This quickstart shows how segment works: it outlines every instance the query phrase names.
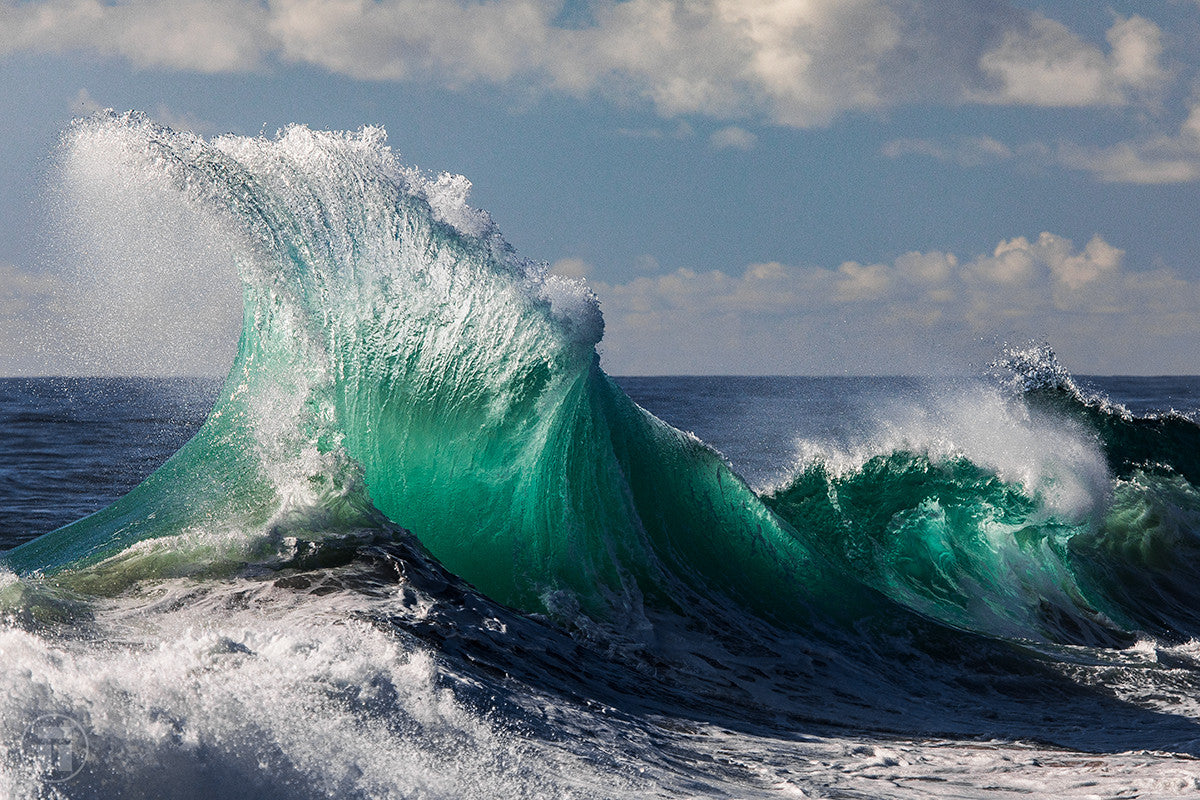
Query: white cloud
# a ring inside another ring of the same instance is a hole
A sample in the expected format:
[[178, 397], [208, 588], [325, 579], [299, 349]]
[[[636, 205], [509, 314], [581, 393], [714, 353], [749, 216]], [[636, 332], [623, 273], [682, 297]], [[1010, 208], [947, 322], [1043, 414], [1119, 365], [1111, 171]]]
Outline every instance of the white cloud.
[[709, 138], [710, 145], [717, 150], [723, 149], [750, 150], [754, 148], [757, 143], [757, 136], [743, 128], [738, 126], [727, 126], [712, 133]]
[[53, 310], [54, 298], [67, 286], [54, 275], [36, 274], [7, 263], [0, 263], [0, 340], [9, 345], [0, 352], [0, 375], [27, 375], [44, 373], [47, 365], [40, 353], [41, 332], [52, 322], [55, 315]]
[[1086, 145], [1066, 140], [1053, 146], [1034, 141], [1014, 147], [988, 137], [967, 137], [941, 141], [929, 139], [899, 139], [888, 142], [880, 149], [883, 155], [893, 158], [920, 156], [965, 166], [974, 166], [1007, 159], [1020, 159], [1042, 164], [1053, 164], [1090, 173], [1103, 182], [1152, 185], [1200, 181], [1200, 99], [1189, 105], [1188, 115], [1174, 132], [1151, 134], [1138, 139], [1106, 145]]
[[1104, 182], [1143, 184], [1168, 184], [1194, 181], [1200, 179], [1200, 132], [1196, 123], [1200, 106], [1194, 106], [1191, 114], [1181, 127], [1179, 134], [1171, 136], [1163, 135], [1106, 146], [1091, 146], [1066, 142], [1058, 148], [1057, 159], [1065, 166], [1091, 173]]
[[1097, 235], [1079, 249], [1069, 239], [1047, 232], [1034, 239], [1018, 237], [1000, 242], [990, 253], [965, 259], [939, 251], [905, 253], [889, 263], [846, 262], [835, 268], [789, 266], [776, 262], [749, 265], [740, 275], [681, 269], [667, 275], [640, 277], [623, 284], [594, 283], [607, 317], [604, 362], [612, 373], [728, 372], [731, 368], [760, 373], [896, 373], [970, 369], [991, 356], [996, 338], [1046, 337], [1068, 361], [1087, 371], [1122, 373], [1200, 369], [1200, 320], [1193, 311], [1200, 303], [1200, 282], [1184, 279], [1167, 269], [1136, 271], [1126, 268], [1124, 252]]
[[0, 53], [89, 51], [142, 66], [213, 72], [256, 70], [277, 61], [313, 65], [354, 78], [379, 81], [425, 79], [453, 87], [479, 82], [648, 101], [664, 116], [700, 114], [724, 119], [753, 118], [796, 127], [820, 126], [847, 112], [881, 109], [911, 101], [1008, 103], [1067, 106], [1116, 104], [1153, 90], [1163, 81], [1161, 32], [1152, 23], [1138, 16], [1117, 20], [1107, 35], [1107, 48], [1085, 40], [1061, 24], [1001, 2], [886, 0], [599, 0], [591, 6], [589, 24], [567, 28], [555, 24], [563, 5], [555, 0], [264, 0], [127, 0], [110, 4], [98, 0], [0, 0]]
[[833, 301], [842, 302], [877, 300], [885, 296], [893, 280], [890, 268], [880, 264], [866, 266], [853, 262], [845, 262], [839, 266], [837, 279], [834, 285]]
[[912, 155], [924, 156], [966, 167], [976, 166], [1010, 159], [1017, 155], [1007, 144], [989, 136], [978, 136], [974, 137], [958, 137], [945, 142], [929, 139], [913, 138], [892, 140], [884, 144], [881, 150], [882, 154], [890, 158]]
[[647, 98], [663, 115], [702, 114], [724, 117], [760, 114], [779, 122], [803, 126], [825, 123], [841, 110], [880, 106], [876, 58], [889, 55], [900, 41], [900, 20], [884, 0], [703, 0], [632, 0], [597, 3], [592, 9], [593, 25], [568, 29], [554, 26], [559, 4], [534, 0], [494, 3], [431, 2], [427, 0], [384, 0], [370, 4], [346, 0], [277, 0], [271, 4], [270, 30], [284, 60], [317, 64], [335, 72], [379, 81], [430, 75], [454, 85], [472, 81], [503, 83], [519, 77], [547, 88], [578, 94], [597, 93]]
[[106, 108], [92, 98], [86, 88], [80, 88], [80, 89], [71, 105], [70, 110], [72, 114], [83, 116], [94, 114]]
[[553, 274], [576, 279], [584, 279], [591, 273], [592, 265], [582, 259], [574, 257], [569, 257], [557, 261], [550, 265], [549, 272]]
[[1139, 16], [1118, 20], [1107, 33], [1110, 52], [1106, 55], [1099, 47], [1084, 40], [1061, 23], [1040, 15], [1032, 15], [1026, 28], [1007, 31], [998, 47], [982, 55], [979, 66], [994, 81], [994, 89], [972, 94], [980, 102], [1045, 106], [1087, 106], [1124, 104], [1135, 93], [1155, 90], [1166, 80], [1167, 74], [1160, 64], [1162, 31], [1153, 23]]
[[1111, 48], [1109, 64], [1113, 77], [1122, 85], [1135, 89], [1152, 89], [1162, 84], [1167, 75], [1160, 62], [1163, 53], [1162, 32], [1155, 24], [1144, 18], [1135, 15], [1119, 21], [1108, 31], [1106, 38]]
[[1162, 184], [1189, 182], [1200, 179], [1200, 152], [1172, 152], [1174, 147], [1161, 147], [1156, 142], [1144, 143], [1123, 143], [1106, 147], [1099, 147], [1076, 145], [1065, 145], [1061, 150], [1062, 163], [1067, 166], [1092, 173], [1102, 181], [1111, 183]]
[[92, 51], [102, 55], [124, 57], [137, 66], [164, 67], [210, 73], [255, 69], [259, 64], [265, 48], [269, 46], [265, 37], [267, 13], [259, 4], [233, 0], [136, 0], [111, 5], [94, 0], [49, 0], [45, 2], [11, 2], [0, 4], [0, 54], [18, 51], [55, 52], [74, 50]]

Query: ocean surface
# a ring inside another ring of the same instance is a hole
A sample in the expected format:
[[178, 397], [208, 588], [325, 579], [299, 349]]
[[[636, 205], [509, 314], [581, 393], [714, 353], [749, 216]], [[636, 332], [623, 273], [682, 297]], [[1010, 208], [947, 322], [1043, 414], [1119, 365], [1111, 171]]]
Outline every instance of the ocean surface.
[[[106, 507], [140, 483], [187, 442], [206, 420], [224, 382], [215, 378], [45, 377], [41, 378], [0, 378], [0, 452], [7, 454], [0, 468], [0, 550], [8, 549]], [[984, 390], [988, 384], [975, 377], [614, 376], [615, 381], [636, 403], [675, 428], [693, 433], [722, 454], [738, 474], [758, 490], [767, 490], [792, 475], [804, 441], [844, 449], [868, 437], [895, 416], [971, 389]], [[1125, 377], [1083, 375], [1075, 379], [1090, 395], [1106, 398], [1138, 416], [1178, 413], [1194, 419], [1200, 412], [1200, 376]]]
[[639, 798], [1182, 797], [1200, 790], [1200, 379], [1072, 377], [1045, 343], [1016, 344], [966, 378], [610, 378], [596, 354], [605, 323], [588, 287], [516, 256], [486, 214], [467, 206], [461, 178], [423, 176], [398, 164], [377, 129], [341, 134], [291, 127], [275, 138], [201, 138], [109, 112], [75, 124], [63, 144], [69, 175], [102, 190], [106, 181], [203, 218], [238, 253], [245, 317], [237, 354], [224, 381], [125, 379], [7, 379], [0, 384], [0, 648], [0, 798]]

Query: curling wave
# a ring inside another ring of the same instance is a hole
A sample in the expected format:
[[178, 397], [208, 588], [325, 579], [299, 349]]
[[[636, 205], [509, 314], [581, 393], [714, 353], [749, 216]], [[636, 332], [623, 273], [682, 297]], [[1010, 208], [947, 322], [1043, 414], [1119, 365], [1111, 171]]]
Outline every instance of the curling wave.
[[794, 618], [819, 574], [809, 552], [710, 448], [637, 408], [598, 367], [595, 349], [604, 328], [595, 298], [584, 286], [516, 257], [486, 214], [465, 205], [466, 179], [445, 175], [431, 180], [400, 167], [377, 128], [344, 135], [291, 127], [274, 140], [221, 137], [212, 142], [167, 130], [140, 116], [104, 114], [75, 124], [66, 147], [73, 160], [121, 158], [152, 179], [173, 186], [193, 205], [220, 209], [243, 242], [239, 267], [244, 286], [244, 325], [236, 358], [211, 416], [193, 440], [144, 483], [110, 508], [13, 551], [5, 557], [16, 570], [71, 571], [104, 563], [103, 573], [165, 575], [282, 556], [281, 544], [381, 528], [384, 517], [407, 528], [449, 569], [499, 601], [570, 620], [574, 615], [636, 624], [643, 604], [677, 604], [682, 596], [726, 596], [765, 613]]

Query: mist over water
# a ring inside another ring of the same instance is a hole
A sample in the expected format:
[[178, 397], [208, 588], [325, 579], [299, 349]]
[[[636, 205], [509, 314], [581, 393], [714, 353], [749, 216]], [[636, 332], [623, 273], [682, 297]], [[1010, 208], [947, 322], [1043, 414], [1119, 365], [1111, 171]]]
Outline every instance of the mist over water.
[[54, 156], [52, 178], [44, 203], [46, 214], [44, 289], [49, 293], [46, 318], [41, 325], [24, 333], [25, 348], [35, 354], [40, 367], [25, 371], [38, 375], [170, 376], [225, 376], [233, 359], [242, 322], [242, 299], [235, 254], [244, 247], [239, 230], [209, 208], [189, 202], [160, 170], [148, 168], [109, 134], [98, 133], [86, 140], [69, 135]]
[[[240, 281], [243, 326], [228, 375], [202, 425], [164, 464], [109, 506], [4, 553], [0, 584], [2, 676], [0, 785], [8, 796], [482, 797], [833, 796], [1167, 795], [1197, 788], [1197, 692], [1197, 532], [1200, 528], [1200, 429], [1188, 414], [1126, 408], [1077, 385], [1046, 347], [1010, 348], [989, 375], [953, 383], [902, 379], [610, 379], [595, 356], [604, 321], [587, 286], [517, 257], [486, 214], [467, 206], [465, 178], [423, 176], [400, 165], [378, 129], [332, 134], [293, 126], [275, 138], [200, 138], [159, 127], [140, 116], [104, 114], [78, 123], [66, 136], [64, 163], [82, 229], [111, 230], [108, 277], [120, 285], [125, 264], [170, 261], [162, 242], [182, 242], [179, 264], [232, 262]], [[40, 717], [57, 714], [76, 720], [90, 742], [85, 768], [63, 782], [30, 739]], [[116, 309], [170, 315], [171, 276]], [[54, 386], [29, 381], [2, 387], [18, 417]], [[1176, 388], [1146, 384], [1138, 402], [1174, 406]], [[114, 220], [105, 186], [127, 193], [127, 219]], [[140, 219], [173, 235], [139, 241]], [[34, 437], [60, 418], [28, 419]]]

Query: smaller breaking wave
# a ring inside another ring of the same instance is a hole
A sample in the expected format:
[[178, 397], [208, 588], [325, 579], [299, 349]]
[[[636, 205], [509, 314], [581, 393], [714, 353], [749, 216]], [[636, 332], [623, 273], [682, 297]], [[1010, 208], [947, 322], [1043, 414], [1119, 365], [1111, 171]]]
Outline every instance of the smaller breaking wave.
[[844, 574], [853, 576], [900, 605], [945, 624], [999, 638], [1106, 647], [1127, 647], [1146, 632], [1176, 642], [1197, 635], [1196, 535], [1198, 525], [1195, 474], [1200, 427], [1179, 413], [1138, 417], [1101, 396], [1083, 392], [1045, 344], [1011, 349], [991, 367], [989, 384], [959, 391], [898, 415], [850, 453], [807, 444], [793, 476], [763, 496], [766, 503]]

